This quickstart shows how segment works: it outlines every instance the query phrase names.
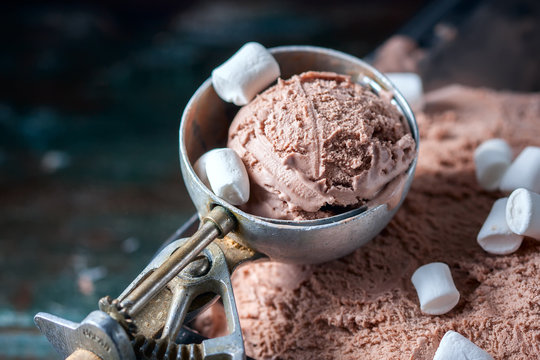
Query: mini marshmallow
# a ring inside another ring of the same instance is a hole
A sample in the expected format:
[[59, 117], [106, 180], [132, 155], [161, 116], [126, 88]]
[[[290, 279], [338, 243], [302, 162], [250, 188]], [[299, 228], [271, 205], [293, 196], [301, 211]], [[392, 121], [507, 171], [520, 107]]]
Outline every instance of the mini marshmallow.
[[485, 251], [493, 254], [504, 255], [515, 252], [520, 246], [523, 240], [523, 236], [513, 233], [508, 226], [506, 219], [506, 210], [508, 198], [502, 198], [497, 200], [494, 204], [477, 237], [477, 242]]
[[512, 151], [509, 145], [502, 139], [492, 139], [484, 142], [479, 146], [477, 148], [474, 153], [474, 158], [476, 170], [476, 178], [481, 187], [487, 190], [495, 190], [499, 186], [501, 179], [511, 163], [512, 159]]
[[243, 46], [228, 60], [212, 71], [212, 82], [215, 90], [219, 97], [228, 102], [232, 102], [239, 106], [248, 104], [255, 96], [258, 93], [264, 89], [280, 76], [280, 69], [278, 63], [266, 48], [260, 44], [255, 42], [249, 42]]
[[211, 188], [206, 172], [206, 159], [208, 158], [208, 154], [212, 151], [209, 151], [204, 154], [197, 160], [193, 166], [193, 168], [195, 172], [198, 176], [201, 181], [205, 185], [209, 188]]
[[422, 312], [432, 315], [440, 315], [448, 312], [455, 307], [460, 298], [460, 294], [456, 288], [449, 268], [447, 264], [439, 262], [434, 262], [420, 267], [413, 273], [411, 280], [417, 292]]
[[492, 356], [465, 337], [458, 333], [450, 330], [443, 337], [432, 360], [493, 360]]
[[248, 175], [245, 167], [241, 159], [234, 150], [227, 148], [220, 148], [211, 150], [205, 154], [198, 160], [200, 168], [204, 164], [205, 173], [210, 187], [215, 194], [229, 203], [233, 205], [241, 205], [246, 203], [249, 199], [250, 188]]
[[518, 188], [523, 188], [540, 194], [540, 147], [535, 147], [531, 146], [525, 148], [514, 161], [507, 170], [502, 178], [500, 185], [500, 189], [504, 192], [509, 193]]
[[401, 93], [407, 101], [412, 106], [420, 104], [423, 94], [423, 86], [421, 78], [417, 74], [413, 73], [384, 73]]
[[512, 192], [508, 199], [506, 206], [506, 221], [511, 231], [517, 234], [531, 237], [540, 240], [540, 195], [523, 188], [519, 188]]

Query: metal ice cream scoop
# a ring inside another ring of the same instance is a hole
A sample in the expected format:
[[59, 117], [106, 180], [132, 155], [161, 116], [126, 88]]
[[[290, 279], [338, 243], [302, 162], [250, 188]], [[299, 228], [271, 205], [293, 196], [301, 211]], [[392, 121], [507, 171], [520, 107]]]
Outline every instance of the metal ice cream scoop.
[[[227, 236], [239, 243], [267, 255], [274, 260], [292, 263], [320, 263], [344, 256], [370, 240], [384, 228], [393, 216], [399, 206], [389, 209], [385, 204], [372, 208], [355, 210], [325, 219], [301, 221], [289, 221], [261, 218], [247, 213], [215, 196], [199, 179], [191, 166], [204, 152], [226, 145], [227, 133], [235, 108], [221, 100], [214, 91], [209, 79], [195, 93], [184, 110], [180, 128], [180, 161], [185, 184], [198, 212], [203, 216], [209, 213], [212, 208], [218, 205], [230, 212], [237, 222], [237, 228]], [[372, 89], [377, 93], [382, 90], [393, 91], [395, 104], [405, 117], [418, 147], [419, 138], [417, 125], [412, 111], [402, 96], [382, 74], [364, 62], [352, 56], [333, 50], [307, 46], [288, 46], [271, 49], [273, 55], [279, 63], [283, 79], [309, 70], [320, 71], [331, 71], [342, 74], [350, 75], [352, 79]], [[399, 204], [403, 201], [411, 184], [416, 164], [416, 157], [407, 173], [407, 180]]]
[[[183, 112], [179, 134], [180, 163], [186, 186], [201, 219], [201, 225], [198, 231], [188, 239], [179, 240], [165, 248], [117, 299], [104, 298], [100, 303], [101, 310], [118, 323], [111, 335], [97, 325], [107, 321], [93, 322], [93, 331], [86, 330], [87, 337], [74, 323], [68, 324], [69, 330], [58, 318], [42, 313], [36, 315], [36, 322], [52, 342], [50, 332], [55, 331], [75, 334], [73, 339], [83, 339], [78, 347], [63, 339], [54, 344], [60, 352], [67, 355], [77, 348], [86, 348], [106, 360], [110, 355], [99, 344], [106, 344], [108, 349], [122, 349], [115, 352], [115, 358], [188, 359], [218, 358], [241, 359], [245, 354], [229, 276], [240, 263], [264, 257], [278, 261], [292, 263], [321, 263], [347, 255], [373, 238], [386, 226], [404, 200], [412, 181], [417, 161], [419, 138], [417, 125], [413, 113], [401, 94], [381, 73], [357, 58], [334, 50], [308, 46], [288, 46], [270, 49], [279, 64], [283, 79], [307, 71], [330, 71], [351, 76], [353, 80], [377, 93], [387, 91], [393, 94], [392, 102], [403, 115], [416, 142], [415, 158], [407, 171], [403, 189], [395, 195], [399, 197], [392, 208], [385, 203], [370, 207], [364, 207], [324, 219], [300, 221], [275, 220], [251, 215], [215, 196], [198, 178], [192, 166], [203, 153], [226, 144], [229, 125], [237, 108], [222, 101], [215, 92], [209, 79], [203, 83], [190, 100]], [[230, 334], [225, 337], [205, 340], [199, 345], [186, 346], [178, 344], [178, 338], [185, 320], [214, 299], [216, 294], [221, 295], [225, 305]], [[132, 352], [124, 343], [127, 338], [132, 339]], [[122, 328], [127, 336], [117, 335]]]

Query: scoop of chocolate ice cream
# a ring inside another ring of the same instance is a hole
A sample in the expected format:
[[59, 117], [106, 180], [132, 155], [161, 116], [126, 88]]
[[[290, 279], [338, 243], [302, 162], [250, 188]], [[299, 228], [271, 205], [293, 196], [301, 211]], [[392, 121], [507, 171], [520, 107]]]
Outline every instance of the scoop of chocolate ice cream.
[[277, 84], [266, 90], [238, 112], [230, 127], [228, 146], [238, 153], [246, 166], [251, 181], [251, 197], [243, 209], [255, 215], [272, 218], [300, 220], [327, 217], [350, 208], [359, 206], [372, 199], [393, 179], [407, 170], [415, 155], [415, 144], [404, 118], [385, 93], [378, 96], [371, 91], [351, 81], [350, 77], [326, 72], [306, 72], [286, 80], [279, 79]]

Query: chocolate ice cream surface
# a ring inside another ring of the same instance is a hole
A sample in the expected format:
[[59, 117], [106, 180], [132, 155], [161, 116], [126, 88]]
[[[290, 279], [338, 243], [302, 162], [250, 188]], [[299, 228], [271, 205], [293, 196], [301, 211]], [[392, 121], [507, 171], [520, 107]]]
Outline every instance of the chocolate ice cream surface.
[[403, 116], [391, 102], [391, 95], [387, 93], [376, 94], [369, 89], [351, 81], [350, 77], [328, 72], [305, 72], [286, 80], [278, 79], [277, 84], [269, 88], [240, 110], [230, 126], [228, 146], [239, 154], [247, 168], [251, 185], [251, 198], [242, 209], [254, 215], [275, 219], [302, 220], [328, 217], [363, 205], [377, 196], [385, 186], [408, 169], [416, 154], [416, 145]]

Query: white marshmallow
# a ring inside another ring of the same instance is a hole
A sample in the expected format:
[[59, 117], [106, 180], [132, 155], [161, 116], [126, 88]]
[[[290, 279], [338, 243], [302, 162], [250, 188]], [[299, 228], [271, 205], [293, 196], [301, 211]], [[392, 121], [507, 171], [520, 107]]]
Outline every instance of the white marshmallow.
[[495, 190], [499, 186], [501, 179], [511, 163], [512, 159], [512, 151], [509, 145], [502, 139], [492, 139], [484, 142], [475, 150], [474, 157], [476, 172], [476, 178], [481, 187], [487, 190]]
[[540, 240], [540, 195], [523, 188], [519, 188], [512, 192], [508, 199], [506, 207], [506, 221], [510, 230], [517, 234], [531, 237]]
[[253, 42], [249, 42], [243, 46], [228, 60], [212, 71], [212, 82], [215, 90], [219, 97], [228, 102], [232, 102], [239, 106], [248, 104], [258, 93], [264, 89], [280, 76], [280, 69], [278, 63], [267, 49], [259, 43]]
[[210, 184], [206, 173], [206, 160], [208, 156], [207, 155], [211, 152], [207, 152], [201, 156], [195, 163], [193, 166], [193, 168], [195, 172], [196, 173], [203, 184], [210, 188]]
[[250, 188], [248, 175], [245, 167], [241, 159], [235, 151], [229, 148], [214, 149], [204, 154], [197, 162], [195, 166], [202, 175], [198, 175], [205, 184], [204, 176], [206, 176], [206, 181], [215, 194], [229, 203], [233, 205], [241, 205], [246, 203], [249, 199]]
[[411, 106], [415, 106], [420, 104], [423, 96], [423, 86], [421, 78], [417, 74], [413, 73], [385, 73], [385, 74], [406, 99]]
[[530, 146], [525, 148], [514, 161], [507, 170], [502, 178], [500, 185], [501, 191], [509, 193], [518, 188], [523, 188], [540, 194], [540, 147], [534, 147]]
[[432, 315], [439, 315], [444, 314], [454, 308], [459, 301], [460, 295], [456, 288], [449, 268], [447, 264], [439, 262], [435, 262], [419, 267], [413, 274], [411, 280], [417, 292], [422, 312]]
[[465, 337], [458, 333], [450, 330], [443, 337], [432, 360], [493, 360], [492, 356]]
[[508, 198], [502, 198], [497, 200], [494, 204], [477, 237], [477, 242], [485, 251], [493, 254], [504, 255], [515, 252], [520, 246], [524, 237], [513, 233], [507, 225], [506, 216], [506, 209]]

